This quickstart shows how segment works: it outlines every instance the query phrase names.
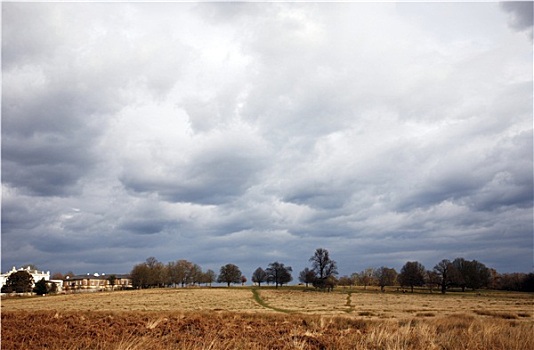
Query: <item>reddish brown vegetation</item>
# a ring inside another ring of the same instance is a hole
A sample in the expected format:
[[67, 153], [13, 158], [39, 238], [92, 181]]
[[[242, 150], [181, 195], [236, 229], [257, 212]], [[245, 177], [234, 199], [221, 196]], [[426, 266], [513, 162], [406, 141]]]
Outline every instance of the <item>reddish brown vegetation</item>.
[[[194, 313], [186, 314], [118, 313], [114, 314], [94, 312], [79, 314], [70, 312], [61, 314], [53, 312], [3, 312], [2, 317], [2, 349], [34, 349], [38, 348], [57, 349], [107, 349], [120, 348], [130, 342], [134, 345], [135, 340], [146, 345], [150, 344], [152, 349], [189, 348], [210, 348], [215, 345], [223, 344], [232, 348], [236, 345], [240, 347], [278, 349], [287, 348], [288, 343], [296, 341], [315, 346], [307, 348], [324, 348], [325, 344], [333, 343], [341, 334], [339, 329], [333, 324], [321, 330], [320, 336], [310, 335], [316, 332], [316, 327], [305, 320], [277, 315], [267, 315], [228, 313]], [[344, 320], [344, 335], [357, 332], [365, 325], [359, 320]], [[347, 332], [346, 327], [351, 327]]]
[[41, 311], [29, 312], [21, 311], [11, 312], [2, 312], [2, 349], [123, 349], [281, 349], [431, 349], [519, 349], [534, 348], [534, 337], [532, 332], [532, 323], [498, 319], [483, 319], [466, 315], [442, 318], [402, 320], [364, 320], [357, 318], [333, 316], [242, 313], [220, 312], [173, 313], [153, 312], [86, 312], [82, 313], [70, 312]]

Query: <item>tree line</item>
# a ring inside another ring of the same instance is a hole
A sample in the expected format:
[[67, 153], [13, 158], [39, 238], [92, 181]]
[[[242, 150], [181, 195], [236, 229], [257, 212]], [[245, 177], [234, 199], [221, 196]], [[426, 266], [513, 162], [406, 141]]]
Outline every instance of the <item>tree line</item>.
[[[337, 263], [331, 258], [327, 249], [318, 248], [309, 259], [310, 266], [299, 272], [298, 280], [307, 287], [311, 285], [315, 288], [323, 290], [331, 290], [336, 286], [349, 286], [360, 285], [365, 289], [369, 286], [379, 286], [382, 292], [387, 287], [395, 286], [413, 291], [415, 287], [427, 287], [430, 291], [439, 290], [442, 294], [453, 288], [464, 290], [477, 290], [482, 288], [534, 292], [534, 273], [526, 274], [517, 273], [509, 274], [500, 274], [476, 260], [467, 260], [463, 258], [457, 258], [453, 260], [444, 259], [439, 262], [430, 270], [425, 268], [419, 261], [407, 261], [398, 273], [394, 268], [383, 266], [379, 268], [367, 268], [358, 273], [338, 277]], [[247, 283], [247, 277], [243, 275], [238, 266], [234, 264], [227, 264], [221, 267], [218, 275], [212, 270], [203, 271], [199, 265], [185, 260], [179, 260], [165, 264], [150, 256], [145, 262], [135, 265], [131, 272], [132, 284], [136, 288], [170, 287], [196, 285], [210, 285], [214, 282], [225, 283], [228, 287], [232, 284]], [[258, 267], [252, 274], [251, 279], [253, 283], [261, 287], [262, 284], [272, 284], [277, 288], [293, 281], [293, 268], [276, 260], [265, 267]]]
[[[150, 256], [145, 262], [135, 265], [131, 272], [132, 286], [136, 288], [171, 287], [207, 284], [211, 286], [212, 282], [224, 283], [228, 286], [239, 283], [243, 284], [247, 282], [247, 278], [241, 272], [237, 265], [229, 263], [221, 267], [218, 275], [212, 270], [203, 271], [199, 265], [186, 260], [179, 260], [165, 264]], [[336, 262], [329, 258], [329, 251], [320, 247], [310, 259], [312, 264], [311, 269], [306, 268], [301, 274], [300, 281], [304, 275], [305, 284], [311, 283], [318, 288], [332, 288], [336, 282], [337, 268]], [[276, 261], [269, 264], [266, 268], [259, 267], [252, 273], [252, 282], [260, 286], [262, 283], [273, 284], [277, 287], [287, 284], [293, 280], [292, 273], [292, 267]]]
[[410, 261], [405, 263], [398, 274], [394, 268], [382, 267], [377, 269], [368, 268], [358, 273], [341, 277], [338, 281], [338, 285], [346, 286], [359, 285], [366, 287], [372, 285], [379, 286], [383, 292], [385, 286], [399, 286], [403, 288], [409, 288], [413, 292], [413, 287], [426, 287], [431, 291], [437, 289], [444, 294], [449, 290], [455, 288], [463, 291], [467, 289], [476, 290], [483, 288], [516, 291], [534, 292], [534, 273], [527, 274], [523, 273], [500, 274], [495, 270], [487, 267], [482, 263], [476, 260], [467, 260], [463, 258], [457, 258], [453, 260], [444, 259], [437, 263], [431, 270], [427, 270], [422, 264], [416, 261]]
[[[298, 276], [298, 280], [307, 287], [311, 285], [315, 288], [323, 290], [331, 290], [336, 286], [361, 286], [365, 289], [369, 286], [378, 286], [384, 292], [386, 287], [397, 286], [401, 288], [409, 288], [412, 293], [415, 287], [427, 287], [431, 292], [435, 289], [445, 293], [452, 288], [477, 290], [483, 288], [514, 291], [534, 292], [534, 273], [516, 273], [500, 274], [495, 270], [487, 267], [481, 262], [459, 258], [452, 260], [444, 259], [437, 263], [431, 270], [427, 270], [422, 264], [416, 261], [407, 261], [398, 272], [393, 268], [383, 266], [379, 268], [367, 268], [358, 273], [338, 277], [337, 264], [326, 249], [319, 247], [309, 259], [310, 266], [301, 271]], [[237, 265], [229, 263], [221, 267], [218, 275], [212, 270], [203, 271], [199, 265], [182, 259], [165, 264], [150, 256], [145, 262], [135, 265], [130, 274], [133, 287], [139, 289], [144, 288], [188, 286], [205, 284], [210, 285], [214, 282], [228, 284], [244, 284], [248, 281]], [[39, 294], [53, 293], [57, 290], [56, 285], [43, 279], [35, 283], [31, 274], [26, 271], [19, 271], [10, 275], [2, 289], [2, 293], [22, 293], [33, 292]], [[269, 264], [266, 268], [258, 267], [252, 274], [251, 281], [261, 287], [261, 284], [274, 284], [276, 288], [292, 282], [292, 267], [278, 261]], [[52, 279], [63, 279], [67, 276], [74, 276], [71, 271], [64, 276], [56, 272]], [[114, 285], [115, 275], [109, 275], [110, 284]]]
[[199, 265], [185, 260], [179, 260], [166, 263], [159, 262], [155, 257], [148, 257], [145, 262], [135, 265], [131, 272], [132, 284], [134, 288], [171, 287], [199, 284], [203, 283], [211, 285], [215, 280], [215, 272], [211, 270], [203, 271]]

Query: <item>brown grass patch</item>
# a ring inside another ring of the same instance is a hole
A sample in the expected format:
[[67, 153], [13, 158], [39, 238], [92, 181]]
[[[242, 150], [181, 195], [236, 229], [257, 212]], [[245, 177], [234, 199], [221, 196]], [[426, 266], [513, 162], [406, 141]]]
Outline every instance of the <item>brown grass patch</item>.
[[303, 292], [302, 290], [286, 289], [256, 289], [263, 300], [272, 307], [283, 310], [295, 312], [315, 313], [326, 314], [341, 314], [346, 312], [350, 308], [347, 304], [347, 294], [335, 292], [334, 293], [318, 292]]
[[534, 349], [534, 337], [532, 331], [532, 324], [501, 319], [484, 319], [466, 315], [428, 319], [396, 321], [363, 320], [350, 317], [310, 315], [278, 314], [260, 314], [221, 312], [188, 312], [182, 313], [148, 312], [119, 312], [113, 313], [97, 312], [11, 311], [2, 313], [2, 350], [48, 349], [52, 350], [75, 349], [85, 350], [90, 349], [102, 350], [113, 349], [148, 349], [159, 350], [182, 349], [340, 349], [464, 349]]
[[374, 316], [376, 315], [372, 312], [366, 311], [365, 311], [358, 312], [358, 315], [361, 316]]
[[507, 312], [502, 312], [483, 310], [474, 310], [474, 312], [478, 315], [485, 316], [489, 316], [506, 319], [517, 319], [518, 315], [513, 313]]

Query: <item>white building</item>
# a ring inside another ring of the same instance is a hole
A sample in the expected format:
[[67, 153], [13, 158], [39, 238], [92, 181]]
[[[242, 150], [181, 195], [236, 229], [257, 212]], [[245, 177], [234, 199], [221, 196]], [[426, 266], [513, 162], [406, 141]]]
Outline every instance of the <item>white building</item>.
[[0, 275], [0, 288], [4, 286], [7, 282], [8, 277], [13, 273], [17, 272], [18, 271], [26, 271], [32, 275], [34, 283], [34, 287], [35, 286], [35, 282], [37, 282], [44, 278], [46, 281], [50, 281], [50, 271], [40, 271], [31, 269], [29, 266], [26, 268], [21, 268], [17, 270], [14, 266], [12, 270], [7, 272]]

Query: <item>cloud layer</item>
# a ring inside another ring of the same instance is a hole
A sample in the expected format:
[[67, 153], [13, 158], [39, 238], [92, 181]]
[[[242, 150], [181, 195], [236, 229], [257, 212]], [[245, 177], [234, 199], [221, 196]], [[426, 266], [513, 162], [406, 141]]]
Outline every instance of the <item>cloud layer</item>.
[[530, 27], [515, 5], [487, 3], [460, 4], [268, 3], [7, 3], [2, 5], [2, 61], [3, 83], [2, 128], [2, 267], [31, 263], [52, 271], [99, 272], [128, 272], [133, 265], [152, 255], [164, 262], [186, 258], [214, 271], [227, 262], [235, 263], [249, 276], [256, 267], [278, 260], [300, 272], [317, 247], [328, 248], [344, 274], [384, 265], [400, 268], [406, 260], [418, 260], [430, 268], [442, 258], [477, 259], [502, 272], [531, 270], [533, 259], [533, 208], [532, 46], [522, 32]]

